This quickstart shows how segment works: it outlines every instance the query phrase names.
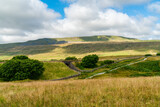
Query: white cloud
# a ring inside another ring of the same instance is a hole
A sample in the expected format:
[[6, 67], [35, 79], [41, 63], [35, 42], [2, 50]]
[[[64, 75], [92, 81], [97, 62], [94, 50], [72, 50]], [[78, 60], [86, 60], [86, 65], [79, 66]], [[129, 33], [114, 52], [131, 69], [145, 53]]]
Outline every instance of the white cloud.
[[[44, 38], [48, 37], [52, 38], [59, 37], [78, 36], [93, 35], [120, 35], [129, 37], [146, 38], [150, 38], [150, 36], [156, 36], [160, 35], [160, 25], [156, 24], [157, 18], [152, 16], [145, 17], [141, 17], [137, 16], [133, 17], [121, 12], [117, 12], [116, 10], [109, 8], [114, 6], [119, 7], [130, 4], [137, 4], [146, 3], [150, 0], [70, 0], [70, 6], [64, 9], [65, 15], [65, 19], [59, 19], [60, 15], [53, 10], [48, 9], [46, 4], [45, 4], [39, 0], [13, 0], [15, 1], [8, 0], [0, 1], [0, 43], [5, 42], [12, 42], [25, 41], [31, 39]], [[62, 0], [65, 1], [67, 0]]]
[[26, 34], [29, 32], [34, 32], [37, 30], [43, 29], [51, 23], [58, 17], [61, 15], [57, 13], [52, 10], [48, 9], [46, 4], [43, 3], [39, 0], [4, 0], [0, 0], [0, 35], [13, 36], [27, 36]]
[[151, 0], [63, 0], [61, 1], [66, 1], [70, 3], [74, 2], [75, 4], [75, 2], [79, 4], [79, 5], [88, 6], [95, 6], [96, 4], [96, 6], [104, 8], [105, 7], [114, 7], [112, 6], [116, 7], [120, 7], [124, 5], [133, 5], [145, 3], [149, 2]]
[[71, 36], [78, 35], [82, 35], [80, 36], [87, 35], [99, 35], [104, 34], [119, 35], [123, 35], [131, 37], [135, 37], [135, 36], [139, 37], [145, 35], [150, 35], [152, 32], [152, 28], [153, 28], [155, 24], [154, 24], [157, 19], [158, 18], [152, 17], [138, 17], [140, 18], [134, 17], [130, 17], [126, 14], [119, 12], [116, 11], [112, 9], [106, 9], [106, 11], [99, 11], [97, 10], [95, 11], [91, 9], [86, 9], [86, 7], [82, 7], [74, 5], [68, 8], [67, 8], [65, 12], [67, 12], [67, 17], [63, 20], [59, 20], [59, 21], [54, 28], [58, 32], [60, 32], [60, 35], [73, 35]]
[[148, 9], [153, 12], [160, 13], [160, 2], [155, 2], [151, 4], [148, 6]]

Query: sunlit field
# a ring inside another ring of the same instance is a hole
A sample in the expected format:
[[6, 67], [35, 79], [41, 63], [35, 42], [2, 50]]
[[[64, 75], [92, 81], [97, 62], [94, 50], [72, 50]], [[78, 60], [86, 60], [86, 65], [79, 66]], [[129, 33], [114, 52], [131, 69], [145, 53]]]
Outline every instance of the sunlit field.
[[15, 83], [0, 83], [0, 106], [11, 106], [30, 107], [41, 106], [54, 107], [52, 106], [59, 107], [71, 107], [69, 106], [76, 107], [74, 106], [81, 107], [89, 107], [116, 106], [152, 106], [156, 107], [160, 105], [160, 101], [159, 103], [160, 97], [160, 77], [150, 77], [146, 78], [143, 77], [139, 78], [114, 78], [104, 79], [86, 80], [82, 80], [60, 81], [54, 82], [50, 81], [46, 82], [42, 81], [37, 82]]
[[57, 79], [69, 76], [76, 74], [78, 73], [72, 70], [63, 63], [61, 62], [45, 62], [44, 65], [45, 70], [43, 74], [40, 78], [40, 79], [44, 80], [48, 80]]

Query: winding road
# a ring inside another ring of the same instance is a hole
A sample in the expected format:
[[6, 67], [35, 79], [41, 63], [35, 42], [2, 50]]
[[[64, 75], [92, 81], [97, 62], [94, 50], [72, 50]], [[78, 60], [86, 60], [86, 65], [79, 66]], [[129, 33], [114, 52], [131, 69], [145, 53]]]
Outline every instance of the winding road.
[[[104, 67], [108, 65], [108, 64], [95, 68], [91, 70], [81, 70], [74, 66], [71, 61], [60, 61], [63, 62], [65, 64], [71, 69], [78, 73], [79, 74], [72, 75], [70, 76], [57, 79], [47, 80], [49, 81], [53, 81], [64, 80], [69, 79], [80, 76], [82, 72], [93, 72]], [[113, 69], [109, 70], [109, 72], [122, 68], [126, 66], [129, 66], [143, 61], [147, 60], [147, 57], [145, 57], [145, 58], [139, 61], [125, 65], [118, 67], [117, 67]], [[102, 73], [98, 73], [84, 79], [90, 79], [97, 76], [105, 74], [107, 72], [100, 72]], [[122, 59], [117, 61], [118, 62], [114, 62], [116, 63], [129, 59], [133, 59], [142, 58], [142, 55], [141, 57], [137, 57], [123, 58]], [[5, 62], [0, 62], [0, 63], [4, 63]]]
[[[128, 66], [133, 65], [137, 63], [143, 62], [143, 61], [147, 60], [147, 57], [139, 61], [125, 65], [118, 67], [115, 68], [108, 71], [109, 72], [114, 71], [121, 68]], [[107, 72], [100, 72], [102, 73], [98, 73], [84, 79], [90, 79], [94, 77], [102, 75], [106, 73]]]

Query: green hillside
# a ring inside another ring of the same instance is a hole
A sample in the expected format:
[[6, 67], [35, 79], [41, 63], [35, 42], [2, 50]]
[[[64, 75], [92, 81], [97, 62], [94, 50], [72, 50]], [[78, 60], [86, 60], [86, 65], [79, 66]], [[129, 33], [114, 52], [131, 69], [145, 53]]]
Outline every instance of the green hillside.
[[[101, 73], [102, 71], [107, 72], [104, 75], [98, 76], [94, 78], [99, 78], [114, 77], [140, 77], [144, 76], [142, 77], [156, 76], [160, 76], [160, 65], [159, 67], [160, 60], [157, 61], [147, 61], [138, 63], [130, 66], [126, 66], [120, 69], [116, 70], [112, 72], [108, 72], [108, 70], [106, 69], [101, 69]], [[108, 66], [111, 67], [115, 65], [110, 65], [112, 66]]]
[[24, 54], [28, 54], [26, 55], [32, 54], [45, 53], [50, 51], [56, 48], [56, 46], [52, 46], [52, 45], [57, 44], [63, 44], [67, 42], [65, 41], [58, 41], [55, 39], [44, 38], [44, 39], [33, 40], [25, 42], [17, 43], [1, 44], [0, 45], [0, 55], [13, 55]]
[[65, 49], [67, 53], [73, 53], [77, 54], [80, 53], [78, 54], [88, 53], [100, 51], [105, 52], [114, 52], [119, 51], [130, 50], [134, 50], [142, 52], [145, 51], [150, 50], [154, 50], [159, 51], [160, 49], [160, 42], [108, 42], [104, 43], [93, 43], [79, 44], [75, 44], [69, 45], [63, 48]]
[[143, 55], [147, 53], [154, 54], [158, 52], [160, 52], [160, 41], [143, 41], [131, 38], [129, 38], [118, 36], [91, 36], [89, 37], [81, 37], [61, 38], [47, 39], [47, 38], [29, 41], [27, 42], [18, 43], [4, 44], [0, 44], [0, 60], [9, 59], [13, 56], [16, 55], [24, 54], [25, 55], [29, 55], [30, 58], [37, 59], [39, 60], [64, 59], [69, 56], [75, 56], [79, 58], [81, 58], [89, 54], [96, 54], [102, 57], [103, 56], [108, 56], [127, 55]]
[[76, 37], [61, 38], [60, 38], [55, 39], [61, 41], [76, 42], [83, 42], [98, 41], [137, 41], [139, 40], [134, 38], [130, 38], [119, 36], [114, 36], [103, 35], [99, 36], [90, 36]]
[[[51, 39], [47, 38], [35, 40], [28, 41], [26, 42], [16, 43], [4, 44], [0, 44], [0, 55], [13, 55], [24, 54], [28, 55], [33, 54], [45, 53], [49, 52], [53, 50], [58, 47], [57, 46], [59, 44], [64, 44], [71, 41], [73, 42], [74, 40], [74, 42], [79, 41], [84, 41], [82, 42], [87, 41], [85, 42], [94, 41], [100, 41], [119, 40], [124, 41], [135, 40], [137, 39], [128, 38], [117, 36], [92, 36], [88, 37], [77, 37], [65, 38], [61, 38], [55, 39], [57, 38]], [[54, 46], [55, 44], [56, 46]]]

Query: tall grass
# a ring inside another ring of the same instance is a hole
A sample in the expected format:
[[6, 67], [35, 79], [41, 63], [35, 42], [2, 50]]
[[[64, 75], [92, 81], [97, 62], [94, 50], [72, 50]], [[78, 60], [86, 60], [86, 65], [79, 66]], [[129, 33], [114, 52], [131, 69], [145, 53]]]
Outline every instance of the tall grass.
[[86, 80], [79, 80], [69, 81], [47, 82], [40, 82], [18, 83], [0, 83], [0, 106], [3, 107], [11, 106], [14, 107], [68, 107], [107, 107], [107, 106], [111, 107], [116, 106], [124, 107], [128, 106], [128, 107], [132, 106], [151, 107], [156, 107], [160, 106], [160, 101], [159, 103], [160, 97], [160, 77], [154, 77], [150, 78], [112, 78], [108, 79]]

